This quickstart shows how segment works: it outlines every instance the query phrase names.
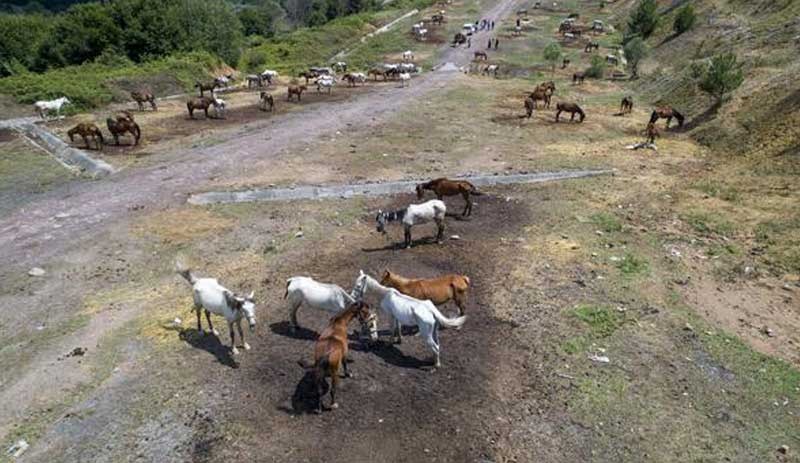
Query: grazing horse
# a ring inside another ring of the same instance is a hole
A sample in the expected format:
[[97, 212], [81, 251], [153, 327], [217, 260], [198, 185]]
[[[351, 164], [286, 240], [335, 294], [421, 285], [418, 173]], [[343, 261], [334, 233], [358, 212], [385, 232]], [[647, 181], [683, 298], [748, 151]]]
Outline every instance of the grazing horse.
[[119, 145], [119, 136], [129, 132], [135, 138], [134, 145], [138, 145], [141, 135], [140, 127], [138, 125], [133, 119], [132, 115], [126, 111], [119, 115], [114, 118], [107, 118], [107, 127], [114, 138], [116, 145]]
[[348, 86], [354, 87], [357, 86], [357, 83], [365, 83], [368, 77], [364, 73], [358, 72], [356, 73], [347, 73], [343, 75], [342, 80], [348, 82]]
[[95, 143], [98, 150], [101, 150], [104, 142], [102, 133], [96, 125], [91, 123], [80, 123], [67, 132], [71, 143], [73, 141], [76, 134], [81, 136], [86, 146], [86, 149], [90, 149], [89, 140], [90, 136]]
[[272, 95], [264, 91], [260, 92], [260, 101], [259, 106], [260, 110], [264, 111], [268, 111], [272, 112], [274, 105], [274, 99]]
[[317, 79], [321, 74], [317, 72], [313, 71], [303, 71], [298, 74], [298, 77], [304, 78], [305, 80], [306, 85], [308, 84], [310, 80], [315, 79]]
[[299, 103], [301, 100], [301, 94], [308, 88], [304, 85], [289, 85], [287, 90], [287, 101], [291, 101], [293, 95], [296, 95]]
[[586, 75], [585, 72], [577, 72], [573, 74], [573, 84], [583, 84], [585, 80]]
[[584, 52], [588, 53], [593, 51], [594, 50], [599, 50], [600, 46], [598, 42], [589, 41], [586, 45], [584, 49]]
[[461, 45], [467, 42], [467, 38], [463, 33], [459, 32], [455, 34], [452, 42], [452, 46], [456, 46]]
[[370, 316], [369, 306], [363, 302], [354, 302], [332, 318], [315, 343], [314, 352], [314, 364], [310, 365], [301, 359], [298, 364], [306, 370], [312, 372], [319, 399], [318, 408], [314, 411], [318, 414], [322, 413], [323, 407], [322, 401], [326, 383], [325, 377], [331, 377], [330, 395], [331, 403], [329, 409], [333, 410], [339, 407], [335, 397], [337, 386], [339, 382], [339, 368], [343, 367], [345, 379], [351, 377], [348, 367], [349, 359], [347, 358], [348, 348], [347, 328], [351, 320], [356, 316], [361, 323]]
[[262, 79], [262, 81], [266, 81], [268, 85], [271, 85], [276, 78], [277, 80], [277, 78], [279, 74], [277, 71], [268, 69], [263, 71], [260, 75]]
[[533, 103], [533, 107], [537, 109], [537, 101], [541, 100], [544, 106], [549, 108], [551, 99], [551, 95], [548, 90], [540, 86], [535, 89], [528, 97]]
[[213, 92], [216, 88], [220, 86], [218, 81], [216, 79], [210, 83], [204, 83], [197, 81], [194, 86], [194, 87], [199, 89], [201, 98], [204, 96], [204, 91], [209, 91]]
[[[303, 304], [312, 308], [332, 313], [340, 312], [350, 305], [356, 302], [356, 298], [337, 285], [318, 282], [310, 277], [297, 276], [288, 279], [284, 299], [289, 300], [290, 330], [293, 334], [298, 326], [297, 311]], [[369, 330], [371, 339], [377, 341], [377, 329], [374, 318], [362, 322], [362, 331]]]
[[434, 368], [440, 368], [440, 349], [438, 335], [438, 325], [455, 328], [462, 326], [466, 320], [466, 316], [461, 316], [454, 318], [448, 318], [443, 315], [430, 300], [421, 300], [402, 294], [396, 289], [383, 286], [373, 278], [361, 271], [354, 286], [354, 292], [360, 301], [369, 292], [375, 292], [381, 299], [380, 306], [382, 310], [390, 319], [390, 326], [394, 327], [394, 339], [397, 344], [402, 343], [401, 326], [417, 326], [421, 337], [434, 353]]
[[655, 138], [660, 137], [660, 131], [656, 126], [655, 122], [649, 122], [646, 128], [645, 132], [647, 139], [648, 143], [654, 144]]
[[620, 113], [621, 114], [630, 114], [633, 108], [633, 97], [631, 96], [626, 96], [621, 100]]
[[670, 106], [665, 106], [661, 107], [658, 107], [652, 112], [650, 120], [651, 123], [655, 123], [658, 119], [662, 118], [667, 119], [666, 128], [668, 129], [670, 124], [673, 117], [678, 120], [679, 127], [682, 127], [685, 119], [683, 115], [674, 109]]
[[263, 80], [264, 80], [261, 75], [257, 75], [253, 74], [251, 75], [247, 75], [246, 77], [248, 89], [254, 87], [258, 88], [263, 87]]
[[418, 199], [422, 199], [424, 195], [425, 190], [429, 190], [434, 192], [440, 201], [446, 196], [452, 196], [461, 195], [464, 199], [466, 204], [461, 216], [467, 216], [471, 215], [472, 207], [471, 195], [480, 196], [484, 194], [477, 190], [475, 186], [469, 182], [464, 180], [450, 180], [446, 178], [439, 178], [428, 182], [415, 185]]
[[207, 97], [201, 96], [188, 101], [186, 104], [191, 119], [194, 119], [193, 114], [195, 110], [203, 110], [205, 117], [209, 119], [208, 108], [213, 105], [214, 105], [215, 97]]
[[524, 106], [526, 111], [526, 114], [527, 118], [531, 118], [535, 109], [536, 109], [536, 104], [534, 100], [530, 97], [527, 97], [524, 102]]
[[148, 91], [132, 91], [130, 94], [131, 98], [137, 103], [139, 112], [144, 110], [144, 103], [147, 102], [149, 103], [153, 111], [157, 111], [157, 107], [154, 95]]
[[399, 78], [399, 77], [401, 73], [400, 69], [396, 67], [389, 67], [383, 71], [384, 79], [385, 80], [393, 79], [392, 80]]
[[409, 279], [385, 269], [380, 285], [394, 288], [406, 295], [421, 300], [429, 300], [439, 307], [452, 300], [458, 308], [460, 317], [464, 315], [466, 299], [470, 285], [470, 280], [467, 276], [458, 274], [451, 274], [429, 279]]
[[38, 101], [34, 103], [34, 107], [37, 112], [41, 118], [46, 120], [46, 116], [49, 111], [55, 110], [57, 114], [56, 119], [60, 118], [60, 111], [63, 105], [72, 103], [67, 97], [61, 97], [55, 100], [45, 101]]
[[472, 54], [474, 55], [474, 60], [476, 60], [476, 62], [479, 58], [485, 61], [488, 60], [488, 56], [486, 52], [480, 51], [476, 51]]
[[581, 116], [579, 122], [583, 122], [585, 118], [585, 114], [583, 110], [575, 103], [569, 102], [556, 103], [558, 104], [556, 106], [557, 110], [555, 119], [558, 123], [561, 112], [569, 112], [571, 115], [570, 121], [572, 122], [574, 119], [575, 113], [577, 113]]
[[414, 225], [426, 223], [432, 221], [436, 222], [437, 228], [437, 232], [436, 239], [438, 243], [442, 243], [445, 226], [444, 220], [446, 213], [446, 206], [444, 202], [440, 200], [431, 200], [421, 204], [411, 204], [407, 208], [391, 212], [384, 212], [379, 210], [376, 217], [377, 226], [376, 227], [377, 231], [386, 234], [386, 222], [398, 221], [402, 222], [404, 229], [404, 244], [406, 248], [412, 247], [411, 230]]
[[200, 313], [204, 309], [209, 328], [214, 335], [219, 335], [213, 327], [210, 316], [211, 313], [223, 316], [228, 323], [231, 341], [231, 351], [235, 356], [239, 352], [235, 343], [234, 324], [237, 327], [244, 349], [249, 351], [250, 347], [246, 342], [241, 324], [243, 318], [247, 320], [251, 332], [256, 326], [254, 292], [250, 292], [248, 296], [240, 296], [236, 294], [219, 284], [218, 280], [213, 278], [196, 278], [189, 269], [183, 270], [177, 272], [192, 285], [193, 304], [197, 319], [197, 329], [199, 333], [203, 334]]

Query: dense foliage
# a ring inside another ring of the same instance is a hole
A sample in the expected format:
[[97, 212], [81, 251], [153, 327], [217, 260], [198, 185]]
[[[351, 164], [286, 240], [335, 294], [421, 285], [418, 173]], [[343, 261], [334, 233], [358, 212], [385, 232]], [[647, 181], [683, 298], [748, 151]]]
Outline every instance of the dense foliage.
[[647, 46], [642, 38], [638, 37], [634, 37], [624, 45], [624, 52], [628, 68], [631, 72], [633, 78], [638, 78], [638, 66], [641, 60], [644, 59], [648, 51]]
[[677, 36], [691, 29], [696, 21], [696, 16], [692, 4], [688, 4], [678, 12], [673, 23], [673, 29]]
[[717, 101], [721, 101], [725, 95], [736, 89], [743, 83], [744, 79], [742, 64], [738, 62], [736, 55], [733, 53], [723, 53], [712, 58], [710, 63], [700, 79], [700, 89], [717, 99]]
[[632, 13], [627, 25], [626, 40], [637, 36], [646, 39], [655, 31], [659, 21], [659, 17], [657, 11], [657, 4], [656, 0], [640, 0], [636, 7]]
[[606, 66], [605, 60], [601, 56], [595, 55], [591, 59], [591, 63], [589, 68], [585, 72], [586, 77], [602, 79], [604, 75]]
[[543, 51], [543, 57], [547, 62], [551, 64], [551, 68], [553, 73], [558, 62], [562, 56], [562, 52], [560, 47], [557, 43], [553, 42], [545, 47]]

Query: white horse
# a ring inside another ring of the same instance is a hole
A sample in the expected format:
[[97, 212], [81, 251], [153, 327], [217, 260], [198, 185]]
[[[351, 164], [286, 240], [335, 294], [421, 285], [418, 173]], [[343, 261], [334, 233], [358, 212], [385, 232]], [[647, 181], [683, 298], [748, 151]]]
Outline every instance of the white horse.
[[343, 61], [338, 61], [332, 65], [333, 70], [337, 72], [347, 72], [347, 63]]
[[383, 286], [370, 276], [361, 271], [354, 286], [354, 292], [361, 301], [367, 292], [375, 292], [381, 299], [380, 306], [383, 312], [390, 317], [390, 326], [394, 328], [395, 343], [401, 343], [401, 326], [415, 326], [419, 327], [419, 334], [434, 353], [434, 364], [436, 368], [440, 368], [440, 350], [437, 323], [447, 327], [459, 328], [465, 323], [466, 315], [450, 319], [444, 316], [430, 300], [423, 301], [405, 295], [394, 289]]
[[331, 94], [330, 93], [332, 88], [335, 84], [335, 78], [330, 75], [324, 75], [320, 77], [315, 81], [317, 88], [319, 94], [322, 88], [327, 88], [327, 93]]
[[64, 104], [71, 104], [71, 101], [66, 97], [61, 97], [54, 100], [46, 101], [38, 101], [34, 103], [35, 110], [37, 111], [41, 118], [46, 120], [46, 114], [50, 111], [55, 110], [57, 113], [56, 119], [60, 118], [60, 110]]
[[225, 119], [226, 108], [227, 104], [226, 101], [217, 97], [212, 93], [212, 99], [213, 97], [212, 103], [214, 107], [215, 117]]
[[483, 69], [482, 74], [482, 75], [486, 75], [493, 74], [495, 78], [497, 77], [497, 73], [499, 68], [499, 66], [495, 64], [492, 64]]
[[406, 50], [408, 51], [403, 52], [402, 56], [404, 61], [409, 62], [414, 59], [414, 56], [412, 51], [410, 50]]
[[[290, 310], [290, 331], [294, 333], [298, 326], [297, 319], [297, 311], [304, 303], [309, 307], [335, 314], [340, 312], [356, 301], [355, 297], [337, 285], [319, 282], [309, 277], [297, 276], [288, 279], [284, 299], [288, 299]], [[374, 316], [367, 320], [367, 326], [362, 326], [362, 330], [368, 329], [372, 340], [377, 340], [377, 324]]]
[[247, 320], [250, 330], [254, 329], [256, 323], [255, 312], [254, 291], [243, 297], [235, 294], [226, 288], [219, 284], [218, 280], [213, 278], [198, 278], [193, 275], [190, 270], [177, 270], [192, 286], [194, 305], [194, 309], [196, 313], [198, 332], [203, 333], [201, 322], [200, 312], [204, 309], [209, 328], [214, 335], [220, 334], [213, 327], [210, 316], [211, 313], [223, 316], [228, 323], [231, 341], [231, 350], [234, 355], [239, 353], [235, 343], [234, 324], [236, 324], [244, 349], [249, 351], [250, 347], [246, 342], [241, 324], [242, 317]]
[[269, 83], [267, 84], [272, 84], [274, 79], [276, 79], [279, 75], [277, 71], [268, 69], [263, 71], [260, 75], [261, 75], [262, 79], [264, 79]]
[[407, 72], [402, 72], [398, 76], [401, 82], [401, 87], [410, 86], [411, 75]]
[[440, 200], [430, 200], [424, 203], [409, 205], [407, 208], [391, 212], [378, 211], [376, 218], [378, 232], [386, 233], [385, 227], [387, 222], [398, 221], [402, 222], [404, 229], [404, 243], [406, 248], [410, 248], [412, 244], [411, 235], [411, 229], [413, 225], [426, 223], [432, 221], [436, 223], [438, 229], [436, 239], [441, 244], [445, 227], [444, 220], [446, 213], [446, 206], [444, 202]]

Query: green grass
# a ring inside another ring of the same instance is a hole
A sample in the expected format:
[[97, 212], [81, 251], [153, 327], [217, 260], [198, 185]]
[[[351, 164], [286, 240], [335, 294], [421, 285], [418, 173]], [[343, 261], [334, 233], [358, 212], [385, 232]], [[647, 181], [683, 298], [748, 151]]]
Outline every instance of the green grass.
[[612, 214], [604, 212], [600, 212], [591, 216], [590, 218], [593, 224], [594, 224], [602, 231], [609, 233], [614, 232], [618, 232], [622, 230], [622, 224], [617, 217]]
[[650, 268], [649, 263], [646, 259], [639, 257], [632, 253], [626, 253], [621, 260], [617, 262], [616, 266], [624, 276], [629, 277], [648, 273]]
[[731, 236], [735, 231], [735, 226], [727, 220], [716, 214], [701, 212], [694, 212], [683, 215], [682, 219], [691, 226], [693, 230], [703, 235], [708, 236], [712, 235]]
[[589, 336], [593, 338], [603, 338], [612, 335], [625, 321], [625, 315], [607, 306], [595, 305], [578, 305], [572, 312], [573, 316], [587, 325], [589, 329]]
[[800, 273], [800, 232], [800, 216], [791, 216], [783, 220], [764, 221], [756, 225], [754, 232], [756, 241], [767, 248], [765, 259], [767, 263], [781, 271], [787, 272]]
[[715, 180], [703, 180], [692, 185], [692, 188], [701, 191], [709, 196], [725, 200], [725, 201], [734, 202], [738, 201], [740, 197], [739, 191], [734, 187]]

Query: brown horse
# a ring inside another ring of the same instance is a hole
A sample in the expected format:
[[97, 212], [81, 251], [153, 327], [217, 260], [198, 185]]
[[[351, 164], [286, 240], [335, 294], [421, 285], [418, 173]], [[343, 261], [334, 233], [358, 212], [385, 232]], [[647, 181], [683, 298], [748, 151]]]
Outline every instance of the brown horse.
[[107, 127], [115, 140], [115, 144], [119, 146], [119, 136], [129, 132], [135, 139], [134, 145], [138, 145], [141, 135], [140, 127], [138, 125], [133, 119], [132, 115], [126, 111], [121, 112], [123, 113], [117, 114], [115, 118], [107, 118]]
[[479, 58], [485, 61], [488, 60], [488, 56], [486, 52], [480, 51], [475, 51], [474, 54], [474, 60], [476, 60], [476, 62]]
[[268, 111], [272, 112], [274, 105], [274, 99], [272, 95], [267, 92], [263, 91], [260, 94], [260, 102], [259, 106], [260, 110], [264, 111]]
[[415, 279], [405, 278], [386, 269], [381, 280], [381, 285], [392, 287], [404, 294], [420, 300], [429, 300], [436, 305], [443, 305], [452, 299], [459, 309], [459, 316], [463, 316], [465, 312], [465, 304], [470, 284], [470, 280], [466, 275], [452, 274], [430, 279]]
[[338, 409], [338, 404], [335, 397], [336, 391], [339, 380], [339, 368], [343, 367], [345, 377], [351, 377], [348, 367], [349, 359], [347, 358], [348, 348], [347, 328], [351, 320], [356, 317], [364, 324], [370, 317], [369, 306], [362, 302], [355, 302], [333, 317], [326, 328], [321, 333], [315, 344], [314, 351], [314, 364], [310, 365], [301, 359], [298, 364], [306, 370], [312, 372], [319, 397], [318, 406], [316, 413], [321, 413], [323, 408], [322, 400], [327, 376], [331, 378], [330, 396], [331, 400], [330, 409]]
[[562, 60], [562, 64], [561, 69], [565, 69], [571, 62], [571, 60], [567, 58], [565, 58]]
[[576, 113], [578, 113], [580, 117], [579, 122], [583, 122], [585, 118], [585, 114], [583, 110], [575, 103], [569, 102], [564, 102], [560, 103], [557, 103], [556, 107], [557, 109], [556, 117], [555, 118], [556, 122], [559, 122], [559, 117], [562, 112], [569, 112], [571, 115], [570, 121], [572, 122]]
[[586, 76], [584, 72], [577, 72], [573, 74], [573, 84], [583, 84]]
[[304, 85], [288, 85], [287, 101], [291, 101], [293, 95], [296, 95], [299, 103], [301, 100], [301, 94], [308, 88]]
[[372, 68], [374, 69], [370, 69], [367, 73], [368, 76], [373, 76], [374, 80], [377, 81], [378, 76], [384, 77], [385, 78], [384, 72], [382, 69]]
[[444, 16], [441, 14], [435, 14], [431, 16], [431, 23], [434, 24], [440, 25], [442, 24], [444, 20]]
[[204, 96], [204, 91], [209, 91], [214, 92], [215, 88], [219, 86], [219, 82], [216, 80], [210, 83], [204, 83], [197, 81], [194, 86], [194, 87], [199, 89], [201, 98]]
[[200, 96], [202, 97], [195, 98], [187, 102], [187, 109], [189, 113], [191, 119], [194, 119], [193, 114], [195, 110], [204, 110], [205, 118], [209, 118], [208, 109], [213, 104], [214, 100], [213, 97], [208, 97]]
[[432, 190], [440, 201], [446, 196], [450, 196], [461, 195], [464, 199], [466, 203], [461, 216], [467, 216], [471, 215], [472, 207], [471, 195], [479, 196], [484, 194], [478, 191], [474, 185], [467, 181], [461, 180], [450, 180], [446, 178], [439, 178], [434, 180], [416, 185], [416, 192], [419, 200], [423, 198], [425, 190]]
[[303, 78], [305, 79], [305, 83], [308, 84], [310, 80], [312, 80], [317, 78], [321, 75], [317, 72], [313, 71], [303, 71], [298, 74], [298, 77]]
[[658, 107], [652, 112], [651, 117], [649, 122], [654, 123], [660, 118], [667, 119], [666, 128], [668, 129], [670, 124], [673, 117], [678, 120], [679, 127], [682, 127], [685, 119], [684, 116], [670, 106], [665, 106], [661, 107]]
[[67, 132], [71, 143], [74, 141], [74, 135], [80, 135], [86, 145], [86, 149], [90, 149], [89, 138], [90, 136], [95, 143], [98, 150], [101, 150], [104, 142], [102, 133], [96, 125], [91, 123], [80, 123]]
[[631, 113], [631, 112], [633, 108], [633, 97], [631, 96], [626, 96], [621, 100], [620, 113], [622, 115]]
[[660, 131], [656, 126], [655, 122], [649, 122], [646, 128], [645, 132], [647, 139], [648, 143], [652, 144], [655, 142], [655, 138], [660, 137]]
[[594, 50], [599, 50], [599, 43], [590, 41], [586, 45], [583, 51], [588, 53], [593, 51]]
[[527, 118], [531, 118], [534, 110], [536, 108], [536, 104], [534, 100], [530, 97], [527, 97], [524, 102], [526, 113]]
[[147, 91], [132, 91], [130, 95], [133, 100], [137, 103], [139, 112], [144, 110], [144, 103], [147, 102], [149, 103], [153, 111], [157, 111], [157, 107], [154, 96], [151, 92]]
[[541, 100], [544, 106], [549, 108], [551, 99], [551, 95], [549, 91], [539, 86], [530, 94], [528, 98], [533, 102], [533, 107], [537, 109], [537, 101]]

